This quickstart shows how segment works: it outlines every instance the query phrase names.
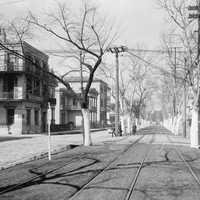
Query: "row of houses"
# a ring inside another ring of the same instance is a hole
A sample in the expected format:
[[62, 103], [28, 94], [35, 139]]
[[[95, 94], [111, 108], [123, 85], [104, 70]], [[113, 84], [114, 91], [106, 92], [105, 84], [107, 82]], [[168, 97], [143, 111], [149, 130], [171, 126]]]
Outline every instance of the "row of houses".
[[[75, 127], [80, 127], [82, 123], [81, 109], [80, 104], [80, 77], [73, 77], [69, 78], [68, 83], [69, 87], [63, 86], [49, 73], [50, 69], [48, 63], [48, 56], [42, 52], [25, 42], [19, 43], [8, 43], [5, 38], [5, 33], [2, 34], [0, 34], [0, 40], [5, 42], [5, 46], [12, 48], [13, 52], [7, 51], [5, 48], [0, 50], [0, 134], [16, 134], [14, 135], [40, 133], [47, 131], [47, 116], [48, 102], [51, 102], [51, 123], [52, 127], [65, 125], [70, 123]], [[110, 90], [105, 82], [96, 78], [91, 87], [89, 94], [89, 104], [91, 127], [106, 126], [107, 122], [107, 109], [110, 99]], [[23, 55], [27, 59], [21, 59], [18, 54]], [[87, 78], [83, 78], [83, 83], [86, 84]]]

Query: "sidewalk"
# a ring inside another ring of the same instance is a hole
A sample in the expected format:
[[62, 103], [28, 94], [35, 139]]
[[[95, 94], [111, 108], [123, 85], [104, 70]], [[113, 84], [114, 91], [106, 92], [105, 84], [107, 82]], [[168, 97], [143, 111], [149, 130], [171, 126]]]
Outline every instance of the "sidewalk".
[[[0, 169], [7, 168], [11, 166], [31, 160], [37, 159], [46, 153], [47, 153], [48, 149], [48, 136], [46, 135], [30, 135], [25, 138], [14, 140], [5, 141], [0, 143]], [[62, 151], [68, 149], [70, 149], [70, 144], [73, 145], [81, 145], [83, 141], [82, 134], [70, 134], [64, 135], [60, 134], [62, 135], [55, 135], [51, 136], [51, 146], [52, 152], [57, 152]], [[107, 130], [103, 130], [105, 131], [100, 131], [92, 132], [92, 140], [94, 144], [108, 140], [112, 139], [112, 135], [108, 134]]]

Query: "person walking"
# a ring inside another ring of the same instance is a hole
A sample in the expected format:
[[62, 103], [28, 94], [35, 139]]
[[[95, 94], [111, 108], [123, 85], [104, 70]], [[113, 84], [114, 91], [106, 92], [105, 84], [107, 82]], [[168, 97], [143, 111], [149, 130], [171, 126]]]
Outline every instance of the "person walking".
[[136, 124], [134, 122], [132, 128], [132, 133], [133, 135], [136, 134], [137, 128]]

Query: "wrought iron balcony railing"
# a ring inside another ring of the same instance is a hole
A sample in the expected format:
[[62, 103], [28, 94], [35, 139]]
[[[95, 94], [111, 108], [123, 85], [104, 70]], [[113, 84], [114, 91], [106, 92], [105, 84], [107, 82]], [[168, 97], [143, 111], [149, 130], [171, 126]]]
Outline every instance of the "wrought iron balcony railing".
[[0, 72], [15, 72], [24, 71], [24, 67], [22, 66], [20, 66], [16, 64], [17, 65], [13, 64], [7, 64], [9, 65], [0, 66]]

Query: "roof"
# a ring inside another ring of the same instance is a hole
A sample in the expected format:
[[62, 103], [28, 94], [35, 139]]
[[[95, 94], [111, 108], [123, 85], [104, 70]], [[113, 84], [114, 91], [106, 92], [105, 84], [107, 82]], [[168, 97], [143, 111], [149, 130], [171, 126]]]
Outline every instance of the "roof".
[[77, 94], [70, 88], [59, 88], [56, 90], [60, 90], [58, 91], [62, 92], [67, 95], [72, 96], [77, 96]]
[[49, 56], [43, 52], [34, 47], [28, 43], [24, 41], [23, 40], [21, 45], [21, 42], [12, 42], [8, 41], [4, 43], [5, 46], [15, 48], [13, 47], [19, 48], [21, 49], [23, 45], [23, 47], [25, 52], [30, 52], [34, 54], [38, 54], [36, 55], [38, 56], [45, 60], [48, 60]]
[[[80, 82], [81, 81], [80, 77], [76, 76], [78, 77], [71, 77], [67, 78], [67, 81], [70, 82]], [[96, 78], [95, 79], [94, 77], [93, 82], [100, 82], [104, 84], [108, 85], [106, 82], [100, 79]], [[87, 82], [89, 77], [83, 77], [83, 82]]]

